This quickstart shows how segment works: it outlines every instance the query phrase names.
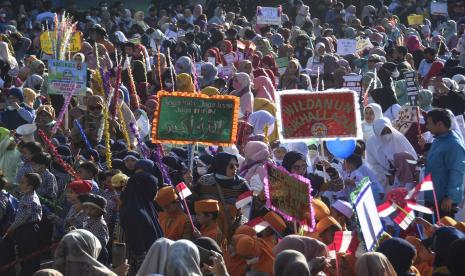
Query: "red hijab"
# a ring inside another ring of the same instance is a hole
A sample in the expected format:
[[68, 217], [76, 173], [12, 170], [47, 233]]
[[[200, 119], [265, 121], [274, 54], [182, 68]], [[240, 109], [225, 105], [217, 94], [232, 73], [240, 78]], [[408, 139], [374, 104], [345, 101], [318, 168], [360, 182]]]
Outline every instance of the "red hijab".
[[424, 79], [422, 83], [423, 88], [426, 89], [428, 86], [430, 80], [434, 77], [438, 76], [444, 67], [444, 66], [443, 62], [439, 61], [434, 61], [432, 64], [430, 69]]
[[262, 67], [266, 65], [273, 73], [275, 75], [279, 75], [278, 68], [276, 61], [274, 57], [270, 55], [266, 55], [266, 56], [262, 58], [261, 63]]

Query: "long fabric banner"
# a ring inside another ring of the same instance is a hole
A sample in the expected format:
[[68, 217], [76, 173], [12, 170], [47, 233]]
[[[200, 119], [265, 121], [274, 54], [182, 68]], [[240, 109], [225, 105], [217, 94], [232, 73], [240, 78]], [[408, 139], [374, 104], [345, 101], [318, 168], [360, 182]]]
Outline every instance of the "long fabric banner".
[[278, 93], [276, 99], [279, 132], [281, 141], [286, 142], [304, 141], [315, 138], [325, 139], [336, 138], [352, 138], [359, 139], [362, 135], [360, 126], [361, 120], [358, 107], [359, 106], [358, 99], [356, 92], [344, 89], [319, 92], [310, 92], [302, 90], [288, 90]]
[[312, 199], [311, 194], [312, 189], [310, 181], [306, 178], [287, 172], [284, 168], [276, 166], [272, 164], [267, 164], [267, 175], [264, 180], [266, 201], [267, 201], [267, 207], [281, 214], [286, 220], [298, 222], [301, 225], [307, 225], [311, 229], [315, 227], [314, 215], [314, 211], [311, 204], [310, 205]]
[[160, 91], [157, 95], [159, 106], [154, 117], [152, 133], [152, 139], [154, 143], [186, 144], [199, 143], [226, 146], [234, 144], [236, 140], [239, 108], [239, 98], [234, 96], [214, 96], [210, 97], [199, 93], [171, 92]]

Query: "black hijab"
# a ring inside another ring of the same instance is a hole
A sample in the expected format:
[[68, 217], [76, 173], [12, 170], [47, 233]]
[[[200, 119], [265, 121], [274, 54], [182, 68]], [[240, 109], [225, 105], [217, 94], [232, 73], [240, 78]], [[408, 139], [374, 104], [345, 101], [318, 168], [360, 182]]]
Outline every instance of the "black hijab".
[[413, 259], [416, 254], [416, 250], [414, 246], [405, 240], [400, 238], [392, 238], [383, 242], [378, 249], [378, 252], [383, 253], [388, 259], [393, 266], [398, 276], [405, 275], [410, 275], [409, 272]]
[[154, 176], [146, 172], [138, 172], [131, 177], [121, 194], [122, 206], [120, 212], [120, 217], [121, 225], [125, 235], [126, 241], [131, 249], [138, 255], [148, 251], [153, 242], [164, 235], [158, 221], [158, 218], [154, 203], [154, 199], [157, 193], [158, 181]]
[[228, 167], [230, 161], [234, 159], [234, 160], [238, 161], [237, 157], [234, 155], [228, 153], [222, 152], [223, 153], [218, 153], [213, 159], [213, 166], [212, 164], [213, 173], [225, 176], [227, 171], [227, 167]]
[[398, 103], [395, 93], [391, 87], [392, 86], [385, 86], [385, 87], [374, 89], [369, 92], [375, 102], [381, 106], [383, 114], [386, 110], [387, 110], [393, 105]]

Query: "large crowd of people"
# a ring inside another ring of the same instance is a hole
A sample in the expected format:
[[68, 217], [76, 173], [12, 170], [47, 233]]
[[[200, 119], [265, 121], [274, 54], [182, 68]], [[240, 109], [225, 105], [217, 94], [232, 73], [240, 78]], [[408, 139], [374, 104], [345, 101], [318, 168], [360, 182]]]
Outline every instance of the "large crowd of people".
[[[362, 276], [425, 275], [465, 275], [465, 200], [464, 196], [465, 152], [465, 22], [460, 11], [460, 1], [437, 2], [449, 11], [441, 14], [431, 8], [431, 1], [358, 1], [354, 0], [224, 1], [217, 0], [151, 1], [142, 11], [126, 8], [126, 1], [100, 2], [90, 9], [80, 10], [79, 1], [6, 1], [0, 0], [0, 275], [138, 275], [214, 275], [218, 276], [267, 275], [355, 275]], [[361, 134], [352, 153], [344, 159], [334, 155], [326, 141], [311, 139], [305, 142], [282, 143], [278, 126], [277, 99], [284, 90], [298, 90], [310, 93], [348, 89], [344, 77], [361, 75], [360, 96]], [[152, 143], [153, 122], [160, 104], [159, 91], [203, 94], [207, 97], [229, 95], [239, 98], [237, 140], [229, 146], [196, 144], [192, 146]], [[307, 224], [315, 219], [314, 227], [291, 221], [266, 205], [265, 180], [269, 163], [291, 174], [309, 179], [313, 190]], [[381, 217], [383, 231], [372, 250], [367, 251], [351, 197], [363, 179], [368, 179], [377, 205], [409, 199], [432, 210], [433, 215], [399, 209], [409, 217], [416, 215], [409, 222], [388, 216]], [[86, 93], [70, 96], [52, 93], [48, 62], [54, 58], [86, 64]], [[280, 25], [257, 24], [256, 5], [276, 7], [281, 18]], [[335, 235], [341, 231], [350, 232], [358, 247], [334, 253]], [[46, 31], [72, 35], [68, 47], [59, 46], [50, 53], [45, 44], [56, 46]], [[412, 84], [407, 79], [411, 72], [415, 75], [417, 113], [409, 117]], [[341, 55], [339, 39], [358, 41], [355, 53]], [[418, 189], [430, 176], [435, 192]], [[244, 195], [251, 195], [250, 204], [237, 206]]]

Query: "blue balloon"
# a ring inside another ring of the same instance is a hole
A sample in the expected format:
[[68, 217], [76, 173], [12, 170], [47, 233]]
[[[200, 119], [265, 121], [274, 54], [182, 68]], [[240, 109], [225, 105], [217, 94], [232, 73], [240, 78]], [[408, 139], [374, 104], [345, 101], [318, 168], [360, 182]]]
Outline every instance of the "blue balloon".
[[338, 158], [345, 159], [352, 155], [355, 150], [356, 146], [356, 141], [352, 139], [345, 140], [341, 140], [338, 138], [334, 140], [330, 140], [326, 141], [326, 144], [327, 148], [332, 155]]

